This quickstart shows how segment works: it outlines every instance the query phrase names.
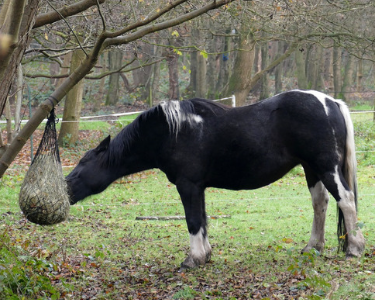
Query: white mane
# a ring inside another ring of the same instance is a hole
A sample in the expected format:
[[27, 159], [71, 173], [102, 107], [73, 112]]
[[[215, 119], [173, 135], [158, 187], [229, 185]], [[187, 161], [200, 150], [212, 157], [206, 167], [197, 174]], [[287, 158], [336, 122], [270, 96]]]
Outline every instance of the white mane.
[[160, 103], [160, 107], [161, 107], [166, 117], [167, 122], [171, 133], [175, 134], [177, 136], [181, 129], [185, 125], [189, 125], [190, 127], [194, 127], [203, 123], [202, 117], [194, 113], [194, 107], [190, 102], [186, 101], [181, 102], [176, 100], [172, 100], [170, 101], [164, 101]]

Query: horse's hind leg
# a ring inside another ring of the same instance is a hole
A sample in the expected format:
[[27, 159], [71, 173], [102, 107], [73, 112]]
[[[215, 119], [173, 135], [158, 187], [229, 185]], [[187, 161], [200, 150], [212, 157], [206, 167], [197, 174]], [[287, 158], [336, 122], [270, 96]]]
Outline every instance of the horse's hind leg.
[[194, 268], [204, 264], [210, 260], [211, 254], [211, 247], [208, 240], [206, 225], [207, 227], [207, 222], [205, 209], [204, 190], [185, 180], [177, 183], [177, 188], [184, 206], [185, 213], [188, 230], [190, 234], [190, 252], [188, 256], [181, 265], [182, 268]]
[[328, 204], [329, 199], [328, 192], [322, 182], [318, 180], [316, 176], [312, 175], [309, 170], [305, 167], [306, 178], [307, 180], [312, 199], [312, 204], [314, 211], [314, 215], [312, 229], [310, 238], [308, 243], [306, 247], [302, 249], [302, 252], [309, 252], [313, 248], [321, 252], [323, 251], [325, 242], [325, 225], [326, 215]]
[[325, 173], [321, 178], [321, 179], [325, 186], [332, 195], [336, 199], [338, 207], [340, 208], [344, 216], [345, 227], [348, 241], [348, 245], [346, 249], [346, 256], [350, 257], [354, 256], [359, 257], [364, 250], [365, 242], [364, 238], [360, 229], [357, 224], [357, 215], [354, 194], [349, 188], [347, 183], [343, 176], [341, 171], [336, 165], [334, 172]]
[[328, 204], [328, 193], [322, 182], [318, 181], [313, 187], [310, 187], [311, 198], [314, 211], [314, 217], [313, 222], [310, 239], [306, 247], [302, 249], [302, 252], [309, 252], [313, 248], [321, 252], [323, 251], [325, 242], [324, 235], [324, 228], [326, 220], [326, 216]]

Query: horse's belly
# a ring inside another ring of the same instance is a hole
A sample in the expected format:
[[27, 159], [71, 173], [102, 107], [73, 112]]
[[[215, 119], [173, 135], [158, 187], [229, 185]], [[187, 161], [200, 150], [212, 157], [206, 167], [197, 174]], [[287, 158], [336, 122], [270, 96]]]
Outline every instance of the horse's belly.
[[256, 189], [267, 185], [281, 178], [300, 162], [294, 161], [283, 162], [281, 161], [265, 160], [261, 162], [250, 164], [238, 164], [234, 163], [230, 164], [225, 164], [225, 167], [213, 168], [217, 171], [211, 172], [207, 179], [207, 186], [221, 188], [236, 190], [247, 189]]

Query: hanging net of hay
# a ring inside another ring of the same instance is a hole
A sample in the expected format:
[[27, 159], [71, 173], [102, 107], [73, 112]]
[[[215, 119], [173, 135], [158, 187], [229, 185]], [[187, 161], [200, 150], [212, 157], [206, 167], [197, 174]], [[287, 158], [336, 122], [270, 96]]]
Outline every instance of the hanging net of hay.
[[69, 216], [70, 205], [67, 185], [62, 170], [57, 142], [57, 137], [55, 123], [55, 113], [53, 108], [47, 121], [44, 133], [36, 154], [26, 175], [22, 184], [19, 196], [19, 204], [22, 211], [28, 220], [40, 225], [52, 225], [63, 221]]

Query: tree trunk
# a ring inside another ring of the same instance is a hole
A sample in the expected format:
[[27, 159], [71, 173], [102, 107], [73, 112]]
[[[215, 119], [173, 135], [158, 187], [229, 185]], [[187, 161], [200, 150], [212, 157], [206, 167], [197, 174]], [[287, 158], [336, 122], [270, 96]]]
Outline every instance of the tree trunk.
[[57, 75], [60, 73], [60, 65], [56, 62], [51, 62], [49, 67], [51, 77], [50, 80], [50, 84], [53, 89], [55, 88], [58, 83], [58, 79], [53, 77]]
[[[283, 64], [281, 63], [275, 67], [275, 93], [277, 94], [281, 92], [282, 90], [282, 82]], [[284, 46], [285, 42], [283, 41], [279, 41], [277, 44], [277, 54], [275, 58], [276, 59], [278, 59], [283, 54], [284, 50]]]
[[359, 58], [358, 60], [357, 75], [357, 92], [362, 92], [362, 87], [363, 71], [363, 60]]
[[204, 98], [206, 98], [207, 91], [206, 78], [206, 59], [203, 55], [199, 54], [198, 53], [197, 60], [197, 87], [195, 97]]
[[7, 131], [7, 144], [9, 144], [11, 143], [13, 139], [12, 124], [12, 120], [10, 104], [9, 97], [5, 105], [5, 115], [6, 121], [7, 127], [6, 125]]
[[236, 98], [236, 106], [241, 106], [245, 105], [246, 99], [250, 91], [251, 75], [253, 66], [255, 50], [254, 52], [254, 42], [253, 40], [244, 29], [241, 35], [240, 34], [239, 49], [240, 49], [237, 54], [234, 65], [235, 72], [230, 76], [228, 89], [226, 94], [230, 95], [234, 94]]
[[[112, 73], [109, 77], [109, 82], [107, 95], [105, 105], [115, 105], [118, 101], [119, 87], [119, 83], [120, 75], [117, 71], [117, 73]], [[118, 49], [112, 49], [112, 50], [108, 52], [108, 57], [109, 71], [114, 71], [120, 69], [122, 65], [122, 51]]]
[[[157, 93], [159, 88], [160, 74], [160, 62], [158, 62], [153, 65], [153, 69], [152, 74], [153, 74], [151, 86], [151, 96], [152, 96], [149, 102], [150, 107], [152, 107], [155, 99], [157, 99]], [[157, 46], [156, 47], [155, 51], [156, 57], [161, 57], [162, 55], [162, 48]]]
[[178, 54], [175, 53], [171, 51], [167, 57], [168, 70], [169, 78], [169, 90], [168, 95], [169, 99], [173, 99], [178, 100], [180, 99], [179, 85], [178, 80], [179, 82], [178, 63]]
[[346, 103], [350, 98], [350, 89], [352, 85], [353, 81], [353, 69], [354, 65], [353, 63], [354, 61], [352, 55], [349, 54], [351, 53], [346, 53], [347, 56], [346, 61], [344, 75], [342, 86], [342, 92], [341, 90], [342, 97], [342, 101], [343, 99]]
[[197, 66], [198, 56], [199, 54], [197, 50], [192, 50], [192, 52], [190, 54], [190, 78], [188, 87], [186, 89], [186, 97], [191, 98], [193, 98], [196, 93], [197, 87]]
[[[268, 72], [265, 72], [262, 77], [261, 80], [261, 89], [260, 96], [259, 100], [265, 99], [269, 97], [269, 77]], [[268, 43], [269, 42], [265, 43], [261, 46], [261, 67], [263, 71], [268, 65], [269, 63], [269, 47]]]
[[[186, 89], [186, 91], [183, 96], [188, 98], [192, 98], [196, 95], [197, 87], [197, 71], [198, 59], [199, 51], [195, 49], [193, 49], [190, 53], [190, 77], [189, 84]], [[190, 44], [196, 45], [199, 41], [198, 42], [199, 36], [199, 31], [196, 27], [196, 23], [194, 23], [192, 30], [191, 28], [191, 33]]]
[[341, 98], [341, 52], [341, 48], [335, 46], [333, 50], [333, 73], [334, 93], [334, 97], [337, 98]]
[[[60, 75], [66, 75], [66, 77], [69, 73], [72, 56], [72, 52], [69, 52], [63, 56], [62, 66], [60, 69]], [[64, 81], [67, 78], [59, 78], [56, 83], [56, 88], [60, 86]]]
[[319, 67], [320, 57], [318, 54], [318, 47], [317, 45], [313, 45], [309, 47], [308, 48], [306, 58], [306, 70], [307, 84], [308, 88], [316, 90], [318, 89], [318, 71]]
[[331, 48], [327, 49], [325, 49], [324, 69], [324, 77], [326, 89], [329, 91], [327, 92], [332, 92], [334, 91], [333, 78], [333, 62], [332, 64], [333, 56], [333, 49]]
[[304, 52], [299, 49], [295, 51], [296, 72], [297, 76], [297, 80], [298, 88], [302, 89], [306, 89], [308, 88], [305, 70], [305, 62], [304, 58], [303, 53]]
[[[145, 102], [148, 103], [152, 102], [152, 81], [153, 65], [146, 65], [141, 68], [143, 80], [143, 87], [140, 100]], [[146, 63], [151, 60], [155, 56], [154, 51], [154, 46], [150, 44], [146, 43], [142, 48], [143, 52], [143, 61]]]
[[17, 72], [17, 96], [15, 109], [14, 120], [15, 121], [14, 128], [14, 135], [12, 136], [17, 136], [20, 130], [21, 120], [20, 113], [22, 104], [23, 96], [23, 78], [22, 65], [19, 65]]
[[[222, 50], [223, 54], [220, 54], [218, 58], [219, 72], [216, 87], [216, 93], [217, 93], [216, 97], [228, 96], [228, 84], [230, 76], [231, 62], [234, 55], [231, 51], [233, 47], [233, 38], [229, 36], [221, 37], [222, 42]], [[226, 33], [228, 34], [232, 31], [227, 28]]]
[[261, 47], [260, 45], [256, 45], [255, 47], [254, 68], [254, 72], [256, 73], [260, 72], [262, 68], [261, 67], [261, 60], [262, 62], [261, 55]]
[[323, 76], [324, 70], [324, 57], [323, 53], [324, 50], [322, 46], [318, 45], [317, 44], [316, 54], [317, 60], [316, 58], [317, 63], [316, 74], [317, 79], [316, 84], [316, 90], [321, 91], [321, 90], [325, 90], [324, 80]]
[[[103, 102], [104, 96], [104, 91], [106, 79], [106, 77], [104, 77], [100, 79], [99, 87], [97, 95], [94, 98], [93, 108], [93, 112], [95, 112], [99, 111], [100, 107]], [[106, 65], [105, 56], [106, 55], [102, 54], [99, 59], [102, 67], [102, 71], [103, 73], [106, 72]]]
[[[60, 133], [58, 138], [58, 142], [59, 146], [66, 146], [73, 145], [77, 142], [78, 138], [79, 128], [79, 123], [81, 110], [81, 106], [83, 93], [83, 84], [84, 80], [82, 79], [68, 92], [65, 101], [63, 117], [63, 122], [61, 126]], [[75, 50], [73, 53], [71, 63], [71, 74], [81, 65], [85, 57], [85, 56], [82, 50]]]
[[[7, 0], [3, 5], [1, 9], [1, 16], [5, 13], [6, 18], [0, 21], [0, 36], [1, 44], [4, 40], [4, 34], [11, 36], [9, 51], [1, 51], [0, 58], [0, 115], [2, 114], [7, 97], [18, 67], [22, 59], [25, 50], [29, 44], [30, 40], [29, 33], [30, 29], [33, 25], [34, 19], [37, 11], [39, 0], [29, 0], [26, 6], [24, 6], [25, 1], [9, 1], [9, 5], [15, 8], [14, 11], [17, 16], [13, 17], [11, 13], [6, 11], [6, 7]], [[8, 31], [3, 25], [9, 21], [6, 20], [10, 20], [10, 26]], [[17, 37], [23, 37], [20, 39]]]
[[[216, 68], [216, 55], [209, 55], [207, 60], [206, 75], [206, 98], [211, 99], [215, 99], [215, 86], [218, 78], [218, 74]], [[210, 53], [215, 52], [217, 51], [216, 42], [216, 41], [215, 37], [211, 35], [209, 41], [208, 50]]]

